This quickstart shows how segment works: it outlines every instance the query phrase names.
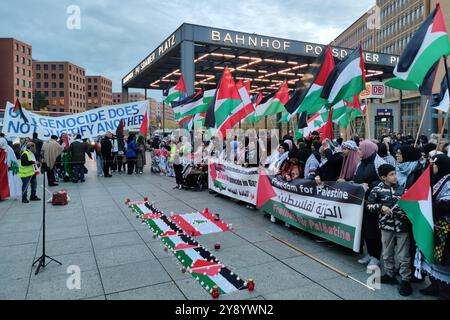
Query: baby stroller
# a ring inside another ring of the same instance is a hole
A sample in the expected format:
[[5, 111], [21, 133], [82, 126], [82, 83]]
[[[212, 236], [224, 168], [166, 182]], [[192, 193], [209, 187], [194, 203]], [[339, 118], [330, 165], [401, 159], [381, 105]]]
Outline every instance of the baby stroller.
[[183, 176], [183, 187], [191, 189], [196, 189], [200, 191], [208, 185], [208, 170], [207, 165], [203, 164], [199, 164], [195, 165], [189, 164], [185, 166], [182, 174]]
[[160, 163], [162, 155], [161, 154], [161, 150], [157, 149], [153, 149], [155, 150], [152, 150], [151, 155], [152, 162], [151, 163], [151, 172], [154, 173], [160, 173]]

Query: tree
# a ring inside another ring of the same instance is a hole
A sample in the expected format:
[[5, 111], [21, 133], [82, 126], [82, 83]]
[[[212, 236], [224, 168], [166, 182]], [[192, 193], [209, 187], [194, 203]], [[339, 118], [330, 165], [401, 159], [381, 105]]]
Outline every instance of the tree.
[[47, 101], [45, 96], [42, 92], [38, 91], [34, 91], [33, 98], [33, 110], [35, 111], [39, 111], [47, 107], [48, 105], [48, 101]]

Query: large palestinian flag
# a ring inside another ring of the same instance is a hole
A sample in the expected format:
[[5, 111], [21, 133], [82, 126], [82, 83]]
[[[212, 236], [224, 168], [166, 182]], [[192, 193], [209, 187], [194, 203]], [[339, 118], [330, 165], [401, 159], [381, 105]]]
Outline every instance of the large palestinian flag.
[[300, 112], [305, 112], [309, 115], [313, 114], [319, 111], [326, 102], [327, 101], [321, 98], [321, 94], [324, 86], [328, 78], [335, 67], [334, 59], [330, 47], [327, 48], [316, 61], [312, 64], [310, 69], [302, 80], [310, 83], [306, 90], [297, 90], [286, 105], [286, 109], [290, 115], [286, 117], [289, 122], [294, 115]]
[[285, 105], [289, 100], [289, 89], [286, 81], [284, 81], [278, 91], [274, 94], [270, 95], [262, 100], [259, 106], [256, 108], [252, 118], [248, 118], [248, 121], [252, 123], [257, 123], [266, 116], [277, 114], [285, 111]]
[[420, 250], [428, 263], [433, 263], [434, 259], [434, 226], [432, 204], [431, 177], [431, 167], [430, 165], [416, 182], [401, 198], [398, 202], [398, 206], [405, 212], [412, 225], [414, 238]]
[[189, 117], [202, 112], [206, 112], [208, 106], [203, 103], [203, 92], [200, 90], [194, 94], [184, 99], [179, 102], [172, 102], [172, 106], [174, 113], [174, 117], [176, 121], [178, 121], [184, 118]]
[[411, 40], [402, 54], [398, 63], [394, 71], [394, 75], [398, 78], [418, 85], [422, 85], [424, 79], [435, 63], [443, 56], [448, 56], [450, 53], [450, 43], [447, 32], [442, 12], [439, 3], [435, 9], [416, 32]]
[[174, 101], [182, 99], [182, 97], [186, 95], [187, 92], [186, 89], [184, 81], [182, 74], [176, 86], [172, 87], [166, 92], [163, 93], [166, 97], [167, 98], [163, 101], [168, 104], [169, 104]]
[[351, 98], [356, 94], [360, 94], [365, 88], [365, 70], [361, 46], [349, 54], [349, 56], [339, 63], [334, 69], [328, 78], [321, 94], [321, 98], [325, 99], [328, 105], [332, 106], [341, 101]]
[[210, 106], [207, 113], [205, 123], [209, 128], [214, 128], [219, 129], [227, 121], [229, 117], [236, 113], [239, 109], [242, 103], [241, 97], [230, 70], [227, 65], [225, 69], [220, 81], [219, 87], [216, 92], [214, 102]]
[[237, 85], [238, 92], [241, 100], [242, 101], [240, 105], [232, 111], [232, 112], [219, 128], [219, 131], [223, 134], [221, 135], [226, 138], [227, 130], [231, 129], [242, 120], [246, 118], [251, 114], [255, 112], [255, 108], [253, 103], [250, 97], [250, 82], [245, 83], [244, 85], [243, 81], [239, 81]]
[[129, 205], [142, 221], [149, 226], [152, 231], [175, 256], [182, 265], [201, 285], [204, 289], [211, 293], [214, 286], [217, 286], [221, 294], [231, 293], [241, 290], [247, 289], [247, 282], [240, 278], [222, 263], [206, 249], [188, 235], [164, 214], [148, 202], [130, 202]]

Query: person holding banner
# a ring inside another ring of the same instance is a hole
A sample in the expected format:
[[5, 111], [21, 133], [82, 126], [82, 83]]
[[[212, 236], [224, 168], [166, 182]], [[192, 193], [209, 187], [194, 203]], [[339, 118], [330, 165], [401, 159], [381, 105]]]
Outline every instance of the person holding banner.
[[26, 145], [26, 149], [22, 153], [19, 164], [19, 176], [22, 180], [22, 203], [29, 203], [28, 196], [28, 188], [31, 184], [31, 194], [30, 201], [40, 201], [41, 199], [37, 197], [37, 181], [36, 176], [39, 171], [36, 169], [39, 163], [37, 162], [34, 154], [35, 150], [35, 145], [31, 141]]
[[342, 149], [342, 153], [344, 160], [341, 169], [340, 175], [338, 181], [343, 182], [352, 181], [355, 175], [357, 167], [358, 167], [360, 160], [358, 153], [358, 148], [355, 142], [351, 140], [343, 142], [341, 147]]

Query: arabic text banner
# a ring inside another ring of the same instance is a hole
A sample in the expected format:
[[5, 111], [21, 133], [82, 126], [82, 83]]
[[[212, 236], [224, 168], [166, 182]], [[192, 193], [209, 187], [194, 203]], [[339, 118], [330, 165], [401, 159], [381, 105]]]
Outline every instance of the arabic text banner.
[[317, 185], [315, 181], [305, 180], [298, 180], [291, 182], [286, 182], [275, 176], [268, 176], [271, 187], [276, 195], [262, 206], [262, 210], [289, 224], [343, 246], [351, 249], [356, 252], [360, 252], [360, 244], [364, 203], [364, 190], [362, 186], [355, 184], [335, 182], [326, 182], [322, 185]]
[[208, 168], [208, 180], [209, 189], [232, 198], [255, 205], [257, 192], [259, 173], [258, 168], [245, 168], [231, 163], [221, 164], [214, 162], [210, 162]]
[[76, 114], [58, 117], [54, 117], [42, 116], [27, 110], [22, 109], [28, 121], [27, 123], [21, 118], [20, 114], [13, 111], [14, 105], [8, 102], [6, 108], [2, 132], [11, 137], [31, 137], [33, 132], [37, 132], [41, 140], [49, 140], [52, 134], [59, 137], [62, 133], [80, 134], [84, 138], [90, 138], [102, 135], [109, 131], [115, 133], [121, 119], [125, 119], [125, 130], [138, 131], [143, 121], [145, 113], [149, 108], [148, 100], [130, 103], [111, 106], [107, 106]]

